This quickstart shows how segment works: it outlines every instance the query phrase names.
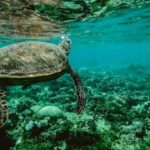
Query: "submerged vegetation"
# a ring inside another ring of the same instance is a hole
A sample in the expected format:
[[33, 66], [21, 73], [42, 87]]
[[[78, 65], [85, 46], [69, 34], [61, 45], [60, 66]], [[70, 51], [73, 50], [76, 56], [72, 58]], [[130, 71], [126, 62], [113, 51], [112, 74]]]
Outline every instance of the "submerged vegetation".
[[[111, 70], [89, 70], [85, 68], [79, 70], [79, 72], [84, 82], [88, 101], [85, 111], [81, 115], [77, 115], [75, 111], [76, 105], [74, 89], [70, 79], [67, 75], [58, 80], [47, 83], [33, 85], [24, 90], [20, 87], [14, 87], [8, 88], [9, 95], [8, 98], [9, 99], [10, 119], [0, 132], [1, 136], [5, 133], [3, 140], [7, 141], [7, 146], [12, 147], [12, 149], [21, 150], [31, 149], [36, 150], [60, 149], [65, 150], [75, 149], [78, 150], [84, 149], [103, 150], [148, 150], [150, 146], [149, 139], [150, 141], [150, 106], [149, 108], [150, 103], [149, 99], [150, 95], [150, 72], [144, 67], [140, 65], [131, 65], [127, 68], [113, 71]], [[5, 150], [9, 149], [4, 143], [0, 143], [0, 147], [4, 147]]]

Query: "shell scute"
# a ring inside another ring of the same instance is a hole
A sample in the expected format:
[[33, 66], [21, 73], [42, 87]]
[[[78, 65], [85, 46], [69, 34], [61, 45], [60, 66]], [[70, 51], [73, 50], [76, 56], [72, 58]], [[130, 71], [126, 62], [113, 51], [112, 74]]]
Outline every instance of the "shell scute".
[[26, 75], [27, 76], [33, 76], [39, 74], [43, 75], [46, 74], [54, 74], [59, 71], [63, 71], [65, 68], [66, 70], [67, 62], [67, 57], [65, 54], [57, 45], [51, 44], [44, 42], [21, 42], [23, 43], [19, 43], [8, 46], [0, 49], [0, 76], [2, 75], [13, 76], [17, 75], [22, 76]]

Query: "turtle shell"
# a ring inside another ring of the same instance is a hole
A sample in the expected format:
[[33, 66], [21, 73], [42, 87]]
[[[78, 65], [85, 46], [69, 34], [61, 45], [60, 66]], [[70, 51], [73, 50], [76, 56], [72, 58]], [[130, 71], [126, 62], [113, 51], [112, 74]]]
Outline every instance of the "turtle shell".
[[63, 72], [67, 67], [67, 57], [64, 51], [59, 48], [59, 46], [52, 44], [44, 42], [37, 42], [33, 41], [31, 42], [24, 42], [13, 44], [9, 46], [4, 47], [0, 49], [0, 78], [22, 78], [20, 77], [26, 78], [50, 75], [54, 76], [60, 72]]

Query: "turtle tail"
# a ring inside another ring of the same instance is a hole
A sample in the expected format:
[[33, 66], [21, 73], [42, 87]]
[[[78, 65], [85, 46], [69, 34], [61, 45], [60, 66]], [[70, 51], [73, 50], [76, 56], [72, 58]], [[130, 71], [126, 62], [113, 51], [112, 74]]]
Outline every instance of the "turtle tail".
[[3, 126], [8, 119], [8, 110], [6, 102], [6, 91], [4, 89], [0, 88], [0, 127]]
[[84, 109], [86, 102], [86, 97], [83, 85], [81, 80], [78, 74], [69, 66], [69, 67], [68, 71], [72, 78], [74, 82], [75, 87], [77, 92], [77, 110], [78, 114]]

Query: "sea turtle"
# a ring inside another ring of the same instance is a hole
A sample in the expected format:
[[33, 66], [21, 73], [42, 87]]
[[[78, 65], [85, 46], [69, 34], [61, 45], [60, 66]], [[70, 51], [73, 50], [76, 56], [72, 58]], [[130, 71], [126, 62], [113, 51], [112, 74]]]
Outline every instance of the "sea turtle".
[[69, 73], [71, 76], [74, 82], [76, 88], [77, 94], [77, 112], [79, 113], [84, 109], [85, 103], [85, 92], [81, 81], [78, 74], [72, 69], [69, 63], [67, 56], [69, 52], [71, 44], [71, 40], [69, 39], [64, 39], [57, 45], [46, 42], [28, 41], [12, 44], [1, 48], [0, 51], [0, 125], [4, 124], [8, 118], [8, 109], [6, 103], [6, 87], [8, 86], [12, 86], [21, 85], [24, 87], [31, 85], [33, 83], [48, 81], [55, 79], [56, 79], [65, 73]]

